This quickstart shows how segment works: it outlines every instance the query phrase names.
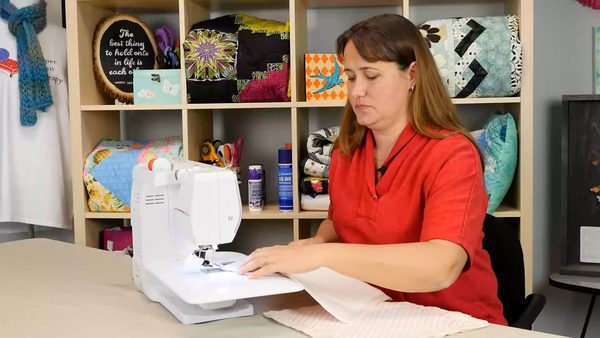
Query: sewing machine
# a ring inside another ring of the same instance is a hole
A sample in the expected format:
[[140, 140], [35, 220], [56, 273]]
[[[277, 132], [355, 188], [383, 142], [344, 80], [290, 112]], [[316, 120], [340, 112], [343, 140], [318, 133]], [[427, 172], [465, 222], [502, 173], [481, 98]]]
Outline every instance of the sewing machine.
[[253, 281], [237, 273], [237, 268], [246, 256], [240, 253], [218, 251], [218, 246], [232, 242], [239, 228], [242, 217], [242, 207], [236, 174], [232, 170], [191, 161], [184, 161], [164, 165], [164, 159], [162, 165], [149, 168], [148, 163], [138, 164], [133, 171], [131, 219], [133, 235], [133, 273], [135, 284], [152, 300], [160, 303], [184, 324], [198, 323], [236, 317], [254, 315], [253, 306], [242, 299], [301, 291], [303, 287], [298, 283], [277, 273]]

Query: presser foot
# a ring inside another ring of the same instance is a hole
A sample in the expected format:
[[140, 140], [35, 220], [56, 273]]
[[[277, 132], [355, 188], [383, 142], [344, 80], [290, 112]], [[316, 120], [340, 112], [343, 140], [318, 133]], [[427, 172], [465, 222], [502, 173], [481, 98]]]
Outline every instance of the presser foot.
[[195, 255], [203, 261], [202, 264], [202, 266], [206, 267], [210, 267], [212, 266], [210, 261], [206, 258], [206, 255], [207, 251], [212, 249], [212, 247], [208, 246], [206, 247], [200, 247], [200, 250], [196, 250], [194, 251], [194, 255]]

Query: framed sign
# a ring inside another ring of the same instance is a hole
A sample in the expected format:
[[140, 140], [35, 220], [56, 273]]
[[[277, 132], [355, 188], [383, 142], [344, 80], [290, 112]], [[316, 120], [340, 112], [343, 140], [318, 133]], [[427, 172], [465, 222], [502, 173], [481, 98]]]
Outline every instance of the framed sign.
[[124, 103], [133, 103], [133, 71], [139, 69], [158, 69], [156, 57], [158, 50], [154, 35], [147, 25], [134, 16], [127, 14], [117, 14], [100, 22], [96, 27], [93, 40], [93, 65], [96, 78], [110, 97]]

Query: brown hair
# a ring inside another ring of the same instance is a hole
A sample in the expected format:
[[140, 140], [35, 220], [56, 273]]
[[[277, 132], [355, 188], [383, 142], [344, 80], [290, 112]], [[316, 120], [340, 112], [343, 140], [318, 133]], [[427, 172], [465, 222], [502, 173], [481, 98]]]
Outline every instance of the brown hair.
[[[416, 60], [417, 72], [417, 78], [413, 93], [409, 98], [409, 119], [416, 132], [422, 135], [433, 138], [446, 138], [461, 132], [475, 146], [481, 159], [481, 152], [471, 134], [465, 129], [445, 88], [437, 67], [424, 38], [415, 25], [407, 19], [397, 14], [386, 14], [376, 16], [356, 24], [339, 36], [337, 40], [337, 55], [343, 61], [344, 50], [348, 42], [352, 41], [361, 57], [368, 62], [386, 61], [396, 63], [401, 70], [405, 70]], [[335, 147], [340, 147], [340, 153], [350, 156], [363, 142], [367, 128], [358, 124], [356, 116], [348, 100], [343, 115], [339, 134], [335, 142]], [[437, 128], [452, 131], [448, 134], [434, 132], [429, 128]]]

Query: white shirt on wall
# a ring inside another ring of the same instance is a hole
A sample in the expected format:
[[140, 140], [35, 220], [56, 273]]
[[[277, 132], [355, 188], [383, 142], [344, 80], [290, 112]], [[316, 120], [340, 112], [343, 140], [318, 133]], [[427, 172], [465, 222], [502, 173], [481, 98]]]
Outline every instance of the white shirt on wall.
[[[0, 68], [0, 222], [16, 222], [58, 228], [72, 229], [72, 192], [70, 162], [70, 143], [67, 76], [66, 30], [59, 25], [48, 23], [47, 27], [37, 35], [46, 61], [53, 101], [53, 105], [44, 112], [37, 112], [38, 121], [35, 126], [25, 127], [20, 125], [20, 98], [18, 73], [9, 76], [10, 71]], [[15, 38], [9, 31], [5, 21], [0, 21], [0, 47], [8, 51], [12, 60], [17, 61], [17, 47]]]

